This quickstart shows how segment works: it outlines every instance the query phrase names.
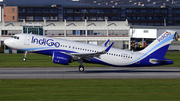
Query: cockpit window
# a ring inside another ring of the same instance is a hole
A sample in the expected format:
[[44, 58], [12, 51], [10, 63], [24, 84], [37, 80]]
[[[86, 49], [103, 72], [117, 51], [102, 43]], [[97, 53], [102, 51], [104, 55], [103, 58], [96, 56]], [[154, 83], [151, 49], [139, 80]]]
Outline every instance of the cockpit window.
[[10, 38], [13, 38], [19, 40], [19, 37], [17, 36], [13, 36]]

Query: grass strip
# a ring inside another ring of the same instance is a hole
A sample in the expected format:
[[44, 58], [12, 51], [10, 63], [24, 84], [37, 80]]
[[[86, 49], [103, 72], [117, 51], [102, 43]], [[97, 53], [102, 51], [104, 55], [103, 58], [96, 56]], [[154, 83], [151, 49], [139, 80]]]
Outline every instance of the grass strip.
[[51, 80], [0, 80], [0, 101], [34, 101], [121, 101], [128, 101], [126, 100], [135, 101], [147, 101], [145, 100], [152, 101], [179, 101], [180, 97], [180, 80], [178, 79], [150, 79], [146, 80], [140, 79], [129, 79], [127, 80], [123, 79], [119, 80], [115, 79], [116, 80], [104, 79], [100, 80], [92, 79], [71, 79], [64, 79], [58, 80], [55, 79]]

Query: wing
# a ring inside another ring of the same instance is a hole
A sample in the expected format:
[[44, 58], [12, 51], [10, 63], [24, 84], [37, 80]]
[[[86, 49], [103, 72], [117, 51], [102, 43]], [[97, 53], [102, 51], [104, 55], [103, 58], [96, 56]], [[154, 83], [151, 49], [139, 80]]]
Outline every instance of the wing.
[[98, 59], [100, 55], [105, 54], [108, 52], [114, 43], [114, 41], [112, 44], [108, 46], [105, 50], [99, 52], [89, 53], [70, 53], [69, 55], [73, 56], [74, 57], [78, 57], [80, 59], [84, 59], [88, 60], [94, 58], [94, 57], [98, 57]]

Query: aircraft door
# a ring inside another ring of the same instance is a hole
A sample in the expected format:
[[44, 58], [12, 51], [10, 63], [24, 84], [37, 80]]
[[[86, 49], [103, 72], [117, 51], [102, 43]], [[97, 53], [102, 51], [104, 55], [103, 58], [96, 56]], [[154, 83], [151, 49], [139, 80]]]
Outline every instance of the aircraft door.
[[30, 41], [30, 37], [32, 37], [30, 35], [26, 35], [25, 38], [24, 44], [27, 45], [29, 45]]

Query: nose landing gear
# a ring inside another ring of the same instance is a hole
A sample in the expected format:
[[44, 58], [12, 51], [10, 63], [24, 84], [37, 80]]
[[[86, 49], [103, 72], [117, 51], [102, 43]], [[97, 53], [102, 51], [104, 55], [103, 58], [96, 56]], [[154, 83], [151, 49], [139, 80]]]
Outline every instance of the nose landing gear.
[[25, 51], [24, 58], [22, 59], [24, 62], [28, 59], [26, 59], [28, 53], [29, 52]]

